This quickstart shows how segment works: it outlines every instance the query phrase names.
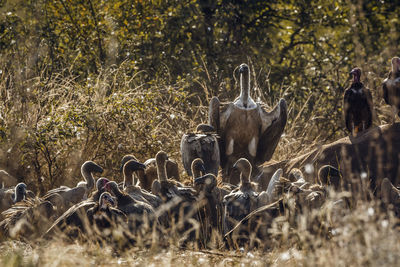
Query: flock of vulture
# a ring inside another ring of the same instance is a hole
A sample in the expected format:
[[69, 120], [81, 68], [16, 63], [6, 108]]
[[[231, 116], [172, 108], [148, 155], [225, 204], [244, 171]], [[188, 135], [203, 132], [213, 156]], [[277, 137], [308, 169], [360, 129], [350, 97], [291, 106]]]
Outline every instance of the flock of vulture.
[[[62, 232], [71, 239], [83, 237], [125, 244], [154, 243], [162, 244], [168, 237], [178, 241], [181, 246], [192, 244], [206, 248], [211, 240], [219, 239], [226, 246], [247, 246], [252, 239], [261, 246], [269, 234], [268, 229], [274, 218], [287, 214], [288, 209], [294, 215], [308, 210], [320, 208], [331, 193], [339, 189], [340, 171], [331, 165], [322, 166], [318, 173], [318, 184], [307, 183], [299, 169], [292, 169], [287, 178], [282, 176], [282, 170], [278, 169], [269, 180], [266, 190], [259, 189], [258, 181], [264, 173], [259, 166], [270, 159], [284, 130], [287, 119], [287, 105], [283, 98], [271, 112], [267, 112], [262, 103], [255, 102], [250, 95], [250, 70], [246, 63], [239, 66], [241, 93], [233, 102], [221, 103], [216, 96], [211, 99], [209, 107], [209, 122], [198, 126], [195, 132], [182, 135], [181, 152], [184, 169], [192, 177], [191, 181], [181, 182], [177, 163], [169, 159], [166, 152], [160, 150], [154, 158], [141, 164], [133, 154], [122, 157], [121, 169], [123, 181], [119, 183], [104, 177], [96, 178], [104, 169], [93, 161], [86, 161], [81, 167], [83, 180], [74, 187], [63, 186], [51, 190], [40, 197], [31, 192], [23, 182], [13, 187], [0, 189], [0, 230], [2, 237], [26, 239], [35, 237], [52, 238]], [[354, 135], [370, 127], [372, 119], [372, 96], [360, 81], [361, 70], [356, 68], [351, 71], [353, 78], [351, 86], [345, 91], [344, 104], [346, 127]], [[400, 108], [400, 58], [394, 57], [392, 61], [392, 70], [383, 84], [383, 94], [386, 102], [398, 112]], [[385, 204], [394, 208], [396, 215], [400, 217], [400, 190], [394, 187], [388, 179], [383, 179], [380, 196]], [[338, 199], [335, 203], [339, 210], [350, 205], [348, 199]], [[222, 171], [218, 178], [219, 166]]]

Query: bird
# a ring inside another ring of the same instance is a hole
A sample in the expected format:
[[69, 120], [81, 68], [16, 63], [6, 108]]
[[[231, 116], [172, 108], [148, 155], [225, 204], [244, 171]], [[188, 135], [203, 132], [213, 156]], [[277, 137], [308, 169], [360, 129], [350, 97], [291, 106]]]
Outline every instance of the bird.
[[209, 106], [209, 123], [215, 130], [219, 137], [220, 157], [220, 164], [223, 170], [222, 177], [224, 182], [229, 182], [236, 185], [240, 182], [239, 174], [232, 172], [232, 165], [240, 158], [247, 158], [254, 167], [253, 175], [256, 176], [260, 171], [257, 166], [271, 159], [286, 125], [287, 117], [287, 107], [285, 99], [281, 99], [271, 112], [267, 112], [263, 103], [257, 103], [250, 97], [250, 71], [248, 65], [242, 63], [239, 67], [241, 93], [233, 102], [222, 105], [217, 96], [212, 97]]
[[352, 75], [353, 79], [350, 87], [345, 90], [343, 103], [346, 128], [352, 135], [356, 135], [359, 132], [364, 131], [369, 128], [370, 128], [372, 124], [373, 108], [372, 96], [370, 90], [366, 88], [360, 80], [361, 74], [361, 68], [355, 68], [349, 73]]
[[[49, 227], [44, 236], [52, 234], [57, 229], [58, 229], [66, 233], [69, 238], [74, 238], [78, 237], [82, 233], [87, 233], [91, 235], [93, 232], [92, 226], [94, 213], [99, 210], [99, 206], [103, 205], [105, 201], [116, 203], [112, 199], [111, 193], [107, 192], [103, 192], [96, 201], [91, 198], [80, 202], [76, 204], [71, 207], [55, 220], [53, 224]], [[122, 214], [122, 211], [118, 211], [117, 213]], [[114, 205], [111, 206], [114, 208]]]
[[152, 194], [143, 189], [139, 186], [131, 184], [127, 181], [131, 180], [133, 176], [133, 173], [138, 170], [143, 170], [147, 167], [145, 165], [139, 162], [132, 159], [125, 163], [123, 167], [124, 182], [124, 186], [123, 191], [130, 195], [133, 198], [139, 201], [141, 201], [150, 204], [153, 208], [157, 208], [161, 203], [161, 199], [159, 197]]
[[211, 125], [203, 124], [199, 124], [196, 129], [196, 132], [192, 133], [187, 133], [182, 136], [181, 141], [180, 149], [182, 158], [183, 165], [187, 174], [190, 176], [192, 175], [191, 168], [191, 164], [194, 159], [199, 158], [203, 160], [205, 169], [207, 173], [211, 173], [218, 176], [218, 170], [220, 163], [220, 154], [218, 142], [216, 134], [213, 127]]
[[[145, 168], [143, 169], [137, 169], [135, 172], [139, 181], [138, 183], [131, 183], [139, 185], [143, 189], [147, 191], [151, 191], [153, 181], [157, 179], [157, 175], [156, 158], [150, 158], [144, 162]], [[178, 164], [172, 160], [168, 160], [166, 164], [167, 172], [167, 178], [173, 178], [177, 181], [180, 181], [180, 177], [179, 173]], [[131, 155], [125, 155], [122, 160], [121, 168], [121, 172], [125, 163], [132, 159], [139, 162], [135, 156]]]
[[224, 233], [226, 233], [232, 229], [235, 225], [245, 217], [252, 211], [257, 208], [258, 194], [253, 187], [250, 180], [252, 169], [251, 163], [245, 158], [240, 158], [234, 163], [233, 168], [238, 169], [240, 176], [240, 184], [238, 189], [233, 191], [229, 194], [225, 196], [223, 200], [224, 208]]
[[394, 123], [396, 113], [399, 117], [400, 115], [400, 111], [399, 113], [400, 107], [400, 58], [398, 57], [393, 57], [391, 61], [392, 68], [388, 75], [388, 76], [383, 82], [382, 87], [382, 91], [383, 97], [386, 103], [386, 104], [391, 105], [394, 111], [394, 115], [392, 119]]
[[137, 200], [133, 198], [128, 194], [120, 190], [117, 183], [114, 181], [110, 181], [105, 185], [106, 190], [115, 196], [117, 200], [117, 207], [126, 214], [128, 215], [126, 216], [133, 215], [141, 215], [145, 213], [150, 214], [154, 213], [154, 209], [147, 203], [140, 201]]
[[79, 182], [76, 187], [70, 188], [66, 186], [62, 186], [48, 191], [43, 197], [43, 199], [51, 201], [54, 194], [58, 194], [63, 198], [64, 204], [66, 208], [71, 206], [87, 198], [87, 197], [94, 187], [95, 185], [95, 181], [93, 175], [94, 172], [99, 173], [103, 173], [103, 168], [99, 166], [99, 165], [92, 161], [87, 161], [81, 165], [81, 173], [85, 181]]
[[19, 183], [13, 188], [4, 188], [0, 189], [0, 212], [4, 212], [3, 211], [8, 209], [14, 204], [26, 199], [27, 187], [25, 183]]
[[57, 215], [57, 208], [50, 202], [37, 197], [33, 198], [28, 198], [16, 203], [8, 209], [2, 212], [2, 216], [4, 217], [0, 224], [0, 228], [4, 234], [13, 238], [30, 238], [39, 237], [53, 221]]
[[99, 198], [98, 204], [88, 209], [86, 213], [90, 224], [101, 234], [105, 228], [109, 228], [116, 225], [122, 223], [127, 222], [127, 218], [126, 214], [117, 208], [117, 204], [116, 202], [109, 192], [103, 192]]

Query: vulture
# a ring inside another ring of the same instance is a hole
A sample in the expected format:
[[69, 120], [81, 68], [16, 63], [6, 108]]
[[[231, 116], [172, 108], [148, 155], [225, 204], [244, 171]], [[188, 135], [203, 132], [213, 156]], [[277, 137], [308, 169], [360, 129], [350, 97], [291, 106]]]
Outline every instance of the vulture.
[[124, 182], [124, 186], [123, 190], [133, 198], [139, 201], [141, 201], [150, 204], [153, 208], [157, 208], [161, 203], [161, 199], [158, 197], [135, 185], [130, 184], [129, 181], [132, 179], [134, 171], [143, 170], [147, 167], [145, 165], [139, 162], [132, 159], [125, 163], [123, 167]]
[[27, 187], [25, 183], [20, 183], [15, 186], [15, 188], [10, 188], [12, 189], [1, 188], [0, 191], [0, 212], [1, 212], [8, 209], [14, 204], [23, 200], [26, 198]]
[[156, 155], [156, 160], [158, 179], [153, 182], [152, 189], [152, 193], [158, 195], [161, 199], [163, 204], [159, 208], [158, 212], [163, 212], [159, 215], [162, 217], [162, 222], [165, 227], [176, 226], [173, 230], [186, 235], [181, 239], [186, 242], [194, 238], [195, 234], [191, 229], [194, 229], [192, 218], [196, 217], [197, 212], [196, 199], [196, 192], [193, 188], [180, 186], [177, 182], [166, 178], [167, 176], [166, 164], [168, 160], [167, 154], [163, 151], [159, 151]]
[[330, 165], [323, 165], [318, 171], [318, 179], [321, 184], [324, 185], [332, 186], [335, 190], [339, 190], [341, 185], [342, 176], [340, 170]]
[[257, 208], [258, 194], [253, 187], [250, 180], [252, 169], [251, 163], [245, 158], [241, 158], [234, 163], [233, 168], [238, 170], [240, 174], [240, 185], [238, 189], [233, 191], [229, 194], [225, 196], [223, 200], [224, 208], [224, 233], [226, 233], [232, 229], [235, 225], [245, 217], [252, 211]]
[[394, 121], [396, 113], [399, 117], [400, 115], [399, 111], [400, 109], [400, 59], [399, 57], [395, 57], [391, 59], [392, 68], [390, 72], [389, 72], [388, 76], [384, 81], [382, 87], [383, 93], [383, 97], [386, 103], [386, 104], [391, 105], [394, 111], [393, 123]]
[[114, 219], [119, 216], [124, 221], [126, 216], [123, 212], [115, 208], [115, 202], [110, 193], [106, 192], [102, 192], [97, 201], [95, 201], [92, 199], [88, 199], [74, 205], [61, 215], [52, 225], [46, 232], [46, 234], [53, 233], [54, 229], [59, 229], [67, 233], [68, 237], [73, 238], [78, 237], [80, 233], [84, 233], [93, 234], [93, 227], [92, 227], [94, 220], [97, 220], [95, 223], [97, 224], [98, 220], [97, 219], [101, 217], [102, 222], [97, 225], [100, 228], [106, 225], [104, 216], [100, 216], [99, 213], [104, 211], [106, 212], [106, 216], [109, 215], [108, 219]]
[[[263, 191], [259, 193], [253, 188], [253, 184], [249, 181], [252, 174], [252, 164], [245, 158], [241, 158], [234, 163], [233, 168], [239, 170], [241, 182], [238, 189], [234, 190], [229, 194], [224, 197], [223, 202], [224, 209], [223, 220], [223, 232], [228, 241], [228, 244], [232, 245], [239, 244], [239, 246], [245, 244], [249, 244], [249, 236], [253, 234], [257, 234], [257, 236], [267, 236], [266, 229], [269, 228], [259, 225], [264, 225], [270, 223], [272, 220], [270, 215], [276, 212], [276, 207], [266, 209], [265, 212], [261, 213], [250, 220], [248, 216], [258, 209], [268, 204], [274, 198], [267, 195], [275, 191], [273, 187], [277, 186], [276, 178], [272, 176], [268, 191]], [[278, 174], [274, 175], [279, 177], [283, 170], [278, 170]]]
[[81, 172], [83, 177], [86, 181], [79, 182], [76, 187], [70, 188], [66, 186], [62, 186], [58, 188], [50, 190], [46, 194], [42, 199], [52, 201], [54, 194], [60, 195], [63, 199], [64, 203], [64, 207], [69, 207], [87, 198], [89, 194], [95, 185], [95, 181], [92, 173], [96, 172], [97, 173], [102, 173], [104, 169], [92, 161], [86, 161], [81, 167]]
[[115, 196], [117, 203], [117, 208], [123, 212], [127, 215], [129, 220], [133, 220], [137, 228], [140, 225], [145, 221], [151, 223], [153, 219], [151, 215], [154, 215], [154, 211], [153, 207], [149, 204], [141, 201], [136, 200], [126, 193], [120, 190], [117, 183], [113, 181], [106, 183], [106, 190]]
[[[157, 173], [156, 158], [150, 158], [144, 162], [145, 169], [140, 168], [134, 172], [138, 173], [137, 174], [139, 182], [139, 186], [147, 191], [151, 191], [153, 181], [158, 179]], [[167, 172], [167, 178], [173, 178], [177, 181], [181, 180], [180, 179], [178, 165], [175, 161], [168, 160], [166, 164]], [[127, 155], [122, 158], [121, 171], [122, 171], [124, 164], [130, 160], [134, 160], [140, 162], [132, 155]], [[131, 184], [135, 184], [134, 182]]]
[[185, 170], [189, 176], [192, 176], [191, 165], [192, 161], [197, 158], [201, 158], [203, 160], [206, 173], [211, 173], [218, 176], [218, 170], [220, 163], [220, 154], [219, 147], [216, 134], [213, 127], [211, 125], [201, 124], [197, 126], [195, 133], [188, 133], [183, 135], [181, 141], [180, 148], [181, 152], [182, 160]]
[[349, 88], [345, 90], [344, 97], [344, 110], [345, 122], [347, 130], [353, 135], [355, 135], [359, 132], [363, 131], [371, 127], [372, 123], [373, 106], [372, 97], [370, 90], [366, 88], [360, 80], [361, 72], [361, 68], [354, 68], [350, 73], [353, 77], [352, 83]]
[[163, 151], [159, 151], [156, 156], [155, 160], [156, 160], [157, 171], [158, 179], [153, 182], [152, 187], [152, 193], [158, 195], [162, 199], [164, 203], [169, 201], [177, 197], [181, 200], [195, 201], [194, 200], [195, 191], [189, 187], [184, 187], [175, 181], [167, 178], [167, 171], [166, 167], [168, 160], [168, 155]]
[[267, 112], [263, 104], [255, 102], [250, 95], [250, 74], [249, 67], [245, 64], [241, 64], [239, 68], [241, 93], [239, 97], [232, 102], [222, 105], [217, 97], [213, 97], [210, 102], [209, 109], [209, 123], [216, 131], [220, 138], [219, 142], [220, 152], [220, 164], [223, 169], [223, 181], [235, 184], [239, 184], [239, 173], [232, 173], [232, 165], [240, 158], [245, 158], [249, 160], [254, 169], [253, 175], [256, 176], [261, 172], [255, 167], [271, 159], [286, 125], [287, 117], [287, 108], [286, 101], [282, 98], [271, 112]]
[[1, 230], [7, 235], [11, 237], [27, 238], [38, 237], [43, 233], [55, 218], [54, 217], [57, 213], [57, 208], [50, 202], [37, 197], [33, 198], [29, 198], [17, 203], [2, 213], [4, 220], [0, 224]]

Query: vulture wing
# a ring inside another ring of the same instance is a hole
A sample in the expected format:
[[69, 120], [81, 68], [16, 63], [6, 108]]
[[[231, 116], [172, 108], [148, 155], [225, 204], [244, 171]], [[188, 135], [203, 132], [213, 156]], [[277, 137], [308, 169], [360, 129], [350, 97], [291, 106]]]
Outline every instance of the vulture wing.
[[287, 105], [285, 99], [280, 99], [279, 103], [275, 107], [271, 112], [266, 112], [260, 105], [260, 116], [262, 123], [261, 128], [261, 132], [256, 155], [255, 162], [256, 166], [261, 164], [268, 160], [270, 160], [276, 148], [282, 134], [284, 130], [287, 120]]
[[192, 176], [191, 168], [191, 164], [194, 159], [199, 158], [203, 160], [205, 167], [207, 173], [212, 173], [217, 176], [220, 159], [220, 154], [218, 142], [216, 136], [213, 134], [195, 134], [191, 133], [183, 135], [181, 142], [181, 149], [182, 161], [185, 169], [188, 175]]
[[351, 105], [349, 102], [350, 97], [352, 93], [351, 89], [350, 88], [345, 91], [344, 98], [343, 106], [345, 119], [346, 128], [351, 132], [352, 132], [351, 117], [350, 107]]

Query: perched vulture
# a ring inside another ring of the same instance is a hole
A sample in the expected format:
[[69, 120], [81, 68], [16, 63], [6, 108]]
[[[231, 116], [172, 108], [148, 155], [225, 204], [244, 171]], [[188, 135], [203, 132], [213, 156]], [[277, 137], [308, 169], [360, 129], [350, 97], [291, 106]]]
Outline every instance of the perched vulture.
[[180, 145], [182, 160], [184, 167], [188, 175], [192, 176], [191, 168], [191, 164], [194, 159], [199, 158], [203, 160], [206, 173], [211, 173], [217, 176], [220, 163], [220, 154], [219, 147], [216, 135], [212, 126], [204, 124], [197, 125], [196, 133], [188, 133], [183, 135], [181, 141], [181, 145]]
[[14, 238], [19, 237], [27, 238], [30, 237], [39, 237], [53, 221], [55, 215], [57, 215], [56, 208], [49, 201], [45, 201], [40, 198], [37, 197], [33, 198], [29, 198], [17, 203], [2, 213], [4, 220], [0, 223], [0, 227], [4, 234]]
[[224, 212], [224, 233], [226, 233], [232, 229], [236, 224], [244, 218], [251, 212], [258, 207], [258, 197], [259, 195], [253, 187], [250, 181], [252, 171], [252, 167], [249, 161], [244, 158], [241, 158], [232, 166], [240, 172], [240, 177], [241, 181], [238, 190], [234, 190], [229, 194], [225, 196], [223, 202], [225, 211]]
[[144, 202], [151, 205], [153, 208], [157, 208], [161, 203], [161, 199], [159, 197], [152, 194], [143, 189], [139, 186], [134, 185], [129, 183], [133, 176], [133, 173], [136, 171], [145, 169], [145, 165], [137, 161], [132, 159], [125, 163], [123, 167], [124, 182], [124, 186], [123, 191], [128, 194], [133, 198], [139, 201]]
[[86, 161], [81, 167], [81, 174], [85, 180], [78, 183], [76, 187], [70, 188], [66, 186], [62, 186], [58, 188], [50, 190], [46, 194], [42, 199], [52, 201], [53, 194], [58, 194], [63, 198], [65, 207], [69, 207], [87, 198], [89, 194], [95, 186], [95, 181], [92, 173], [102, 173], [104, 169], [92, 161]]
[[394, 110], [394, 113], [393, 122], [396, 114], [400, 115], [399, 111], [400, 109], [400, 59], [399, 57], [395, 57], [391, 59], [392, 69], [389, 73], [388, 77], [384, 80], [382, 88], [383, 90], [383, 95], [384, 99], [387, 104], [391, 105]]
[[240, 77], [240, 85], [241, 91], [240, 96], [233, 101], [222, 105], [217, 97], [213, 97], [210, 102], [209, 111], [209, 124], [215, 128], [220, 138], [219, 142], [221, 159], [221, 166], [223, 169], [223, 181], [235, 184], [239, 184], [239, 176], [237, 173], [232, 175], [231, 170], [234, 163], [240, 158], [245, 158], [249, 160], [255, 170], [253, 173], [254, 177], [260, 173], [255, 167], [263, 163], [271, 158], [276, 148], [285, 127], [287, 119], [287, 107], [285, 99], [281, 99], [278, 104], [271, 112], [267, 112], [263, 104], [255, 102], [250, 95], [250, 73], [249, 68], [246, 64], [242, 64], [239, 69]]
[[372, 123], [373, 105], [371, 92], [366, 88], [360, 80], [361, 72], [361, 68], [354, 68], [350, 73], [353, 77], [352, 83], [350, 87], [345, 91], [344, 96], [344, 112], [346, 127], [348, 131], [354, 135], [371, 127]]
[[23, 183], [19, 183], [19, 184], [14, 187], [16, 188], [5, 189], [7, 188], [1, 188], [0, 191], [0, 212], [9, 209], [12, 205], [25, 199], [26, 197], [27, 186]]

